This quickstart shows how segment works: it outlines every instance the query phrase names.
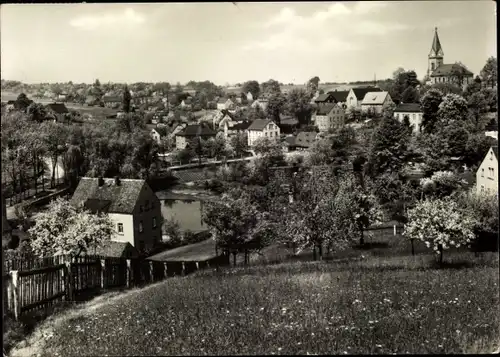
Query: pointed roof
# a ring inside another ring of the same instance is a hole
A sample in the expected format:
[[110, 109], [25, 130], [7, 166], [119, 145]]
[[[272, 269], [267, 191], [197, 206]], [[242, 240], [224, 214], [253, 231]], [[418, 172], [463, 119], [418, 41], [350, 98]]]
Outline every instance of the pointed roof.
[[433, 41], [430, 53], [429, 52], [429, 57], [443, 57], [444, 54], [442, 48], [439, 38], [437, 30], [437, 27], [436, 27]]

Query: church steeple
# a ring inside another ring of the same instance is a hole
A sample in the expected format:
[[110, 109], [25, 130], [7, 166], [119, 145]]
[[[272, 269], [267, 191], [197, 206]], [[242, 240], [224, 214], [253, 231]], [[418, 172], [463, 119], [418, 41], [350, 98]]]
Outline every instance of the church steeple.
[[433, 71], [441, 65], [443, 64], [443, 60], [444, 54], [439, 38], [437, 30], [437, 26], [435, 29], [434, 37], [432, 45], [431, 50], [428, 56], [428, 75], [432, 74]]

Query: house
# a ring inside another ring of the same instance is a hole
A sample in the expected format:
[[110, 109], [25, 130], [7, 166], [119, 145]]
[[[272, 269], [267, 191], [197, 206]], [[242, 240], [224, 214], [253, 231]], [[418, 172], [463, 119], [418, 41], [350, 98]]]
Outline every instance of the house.
[[253, 102], [254, 99], [253, 96], [251, 92], [248, 92], [246, 95], [247, 100], [249, 103]]
[[166, 121], [168, 117], [168, 112], [166, 111], [158, 111], [154, 113], [153, 114], [152, 119], [152, 123], [155, 124], [159, 123], [163, 121]]
[[210, 138], [215, 138], [216, 132], [204, 125], [200, 124], [190, 124], [185, 126], [183, 130], [180, 131], [175, 134], [176, 142], [176, 149], [181, 150], [187, 148], [185, 147], [198, 138], [206, 140]]
[[279, 139], [280, 135], [280, 129], [272, 120], [268, 119], [255, 119], [247, 129], [248, 135], [248, 146], [253, 146], [256, 140], [263, 137], [267, 137], [271, 139], [271, 140], [275, 140]]
[[153, 140], [159, 145], [161, 145], [162, 141], [165, 137], [167, 137], [168, 132], [166, 127], [159, 126], [161, 127], [158, 127], [151, 129], [150, 135]]
[[316, 140], [317, 138], [318, 133], [314, 132], [299, 132], [295, 138], [295, 142], [294, 143], [295, 149], [300, 150], [306, 150], [310, 149]]
[[170, 132], [168, 135], [169, 138], [175, 138], [175, 136], [186, 128], [187, 124], [185, 123], [173, 123], [167, 127]]
[[49, 117], [53, 117], [56, 121], [61, 122], [66, 121], [69, 115], [69, 111], [65, 104], [61, 103], [52, 103], [46, 105], [47, 112], [47, 116]]
[[194, 96], [196, 94], [196, 90], [192, 87], [190, 86], [186, 86], [185, 88], [184, 86], [183, 93], [184, 93], [188, 94], [192, 96]]
[[217, 102], [217, 109], [220, 110], [224, 110], [233, 109], [234, 107], [234, 102], [229, 98], [220, 98]]
[[92, 253], [99, 256], [118, 258], [124, 258], [129, 259], [136, 258], [140, 256], [140, 252], [133, 246], [128, 242], [110, 241], [102, 246], [96, 248]]
[[420, 104], [416, 103], [404, 103], [398, 105], [394, 111], [394, 116], [398, 121], [403, 122], [404, 118], [408, 117], [411, 126], [413, 124], [413, 132], [417, 134], [420, 132], [421, 125], [422, 123], [423, 113], [421, 109]]
[[122, 99], [120, 96], [116, 96], [106, 95], [102, 97], [102, 102], [103, 102], [105, 107], [116, 109], [119, 108], [122, 103]]
[[139, 106], [141, 105], [150, 104], [154, 102], [154, 98], [151, 96], [143, 94], [139, 95], [137, 95], [132, 97], [132, 101], [131, 99], [132, 104]]
[[182, 99], [181, 106], [183, 108], [188, 109], [192, 108], [192, 99], [189, 97], [187, 98], [183, 100]]
[[428, 69], [427, 74], [429, 77], [430, 84], [443, 83], [454, 83], [460, 86], [464, 86], [468, 84], [472, 83], [474, 77], [472, 72], [467, 69], [462, 63], [446, 64], [443, 63], [444, 57], [444, 53], [441, 45], [436, 26], [431, 50], [428, 56]]
[[498, 146], [491, 146], [486, 155], [478, 169], [476, 175], [477, 193], [498, 194]]
[[317, 105], [322, 105], [330, 103], [336, 103], [336, 100], [334, 96], [330, 93], [326, 93], [319, 95], [314, 101], [314, 103]]
[[293, 135], [287, 135], [284, 139], [282, 143], [282, 149], [286, 152], [290, 152], [295, 150], [295, 136]]
[[267, 108], [268, 104], [268, 99], [260, 98], [256, 100], [251, 104], [252, 109], [253, 108], [256, 108], [257, 106], [261, 108], [264, 112]]
[[359, 87], [357, 88], [352, 88], [349, 92], [348, 96], [347, 97], [347, 107], [351, 107], [359, 109], [361, 108], [361, 104], [365, 96], [368, 92], [381, 92], [381, 89], [376, 87]]
[[64, 92], [56, 96], [56, 99], [59, 101], [63, 102], [67, 100], [67, 95], [68, 97], [67, 93], [64, 93]]
[[94, 106], [99, 104], [99, 100], [94, 96], [90, 95], [88, 96], [87, 96], [85, 100], [85, 104], [88, 106]]
[[349, 91], [339, 91], [335, 90], [333, 91], [329, 91], [328, 94], [332, 95], [335, 100], [335, 104], [336, 103], [341, 106], [345, 109], [347, 108], [347, 100], [349, 93]]
[[336, 104], [328, 103], [319, 106], [316, 112], [313, 117], [313, 119], [320, 132], [325, 132], [331, 129], [338, 129], [344, 126], [345, 120], [345, 112], [343, 108]]
[[361, 104], [361, 111], [368, 112], [371, 107], [375, 114], [381, 114], [383, 109], [389, 105], [393, 103], [393, 102], [388, 92], [384, 91], [385, 92], [367, 92]]
[[144, 179], [99, 178], [82, 177], [69, 203], [77, 207], [84, 207], [94, 213], [103, 212], [107, 213], [113, 222], [114, 230], [111, 241], [128, 243], [137, 249], [140, 253], [144, 253], [154, 248], [161, 240], [161, 227], [163, 222], [160, 201]]
[[251, 124], [251, 122], [247, 121], [232, 121], [228, 120], [223, 122], [223, 127], [224, 137], [226, 140], [238, 134], [242, 133], [246, 133], [247, 130]]
[[14, 100], [9, 100], [6, 105], [6, 111], [9, 112], [15, 109], [15, 107], [16, 101]]
[[279, 125], [280, 129], [280, 133], [285, 134], [292, 134], [297, 128], [299, 123], [297, 119], [295, 117], [282, 115], [280, 113], [280, 121]]

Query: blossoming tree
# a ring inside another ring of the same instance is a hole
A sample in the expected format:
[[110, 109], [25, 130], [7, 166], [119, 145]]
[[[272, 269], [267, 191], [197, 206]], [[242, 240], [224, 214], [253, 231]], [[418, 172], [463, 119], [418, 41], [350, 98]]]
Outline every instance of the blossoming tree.
[[470, 242], [475, 238], [474, 229], [477, 221], [469, 211], [462, 208], [453, 200], [449, 198], [444, 199], [428, 199], [418, 202], [415, 207], [408, 211], [408, 221], [405, 225], [403, 235], [410, 239], [418, 239], [425, 243], [428, 248], [432, 248], [436, 253], [440, 255], [440, 264], [443, 260], [443, 251], [452, 247], [459, 247], [463, 245], [470, 245]]

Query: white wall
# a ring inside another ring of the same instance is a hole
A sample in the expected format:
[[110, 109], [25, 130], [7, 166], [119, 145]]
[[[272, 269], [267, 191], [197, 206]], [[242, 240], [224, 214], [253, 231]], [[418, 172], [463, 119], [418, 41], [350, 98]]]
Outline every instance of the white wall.
[[[481, 164], [478, 169], [477, 174], [476, 172], [477, 193], [485, 192], [484, 193], [498, 194], [498, 161], [492, 149], [490, 148], [486, 156]], [[493, 169], [493, 172], [490, 170]]]
[[[111, 239], [114, 241], [125, 242], [129, 242], [133, 246], [135, 246], [134, 233], [133, 216], [128, 214], [109, 213], [110, 218], [114, 224], [114, 233]], [[123, 223], [123, 233], [118, 233], [118, 223]]]

